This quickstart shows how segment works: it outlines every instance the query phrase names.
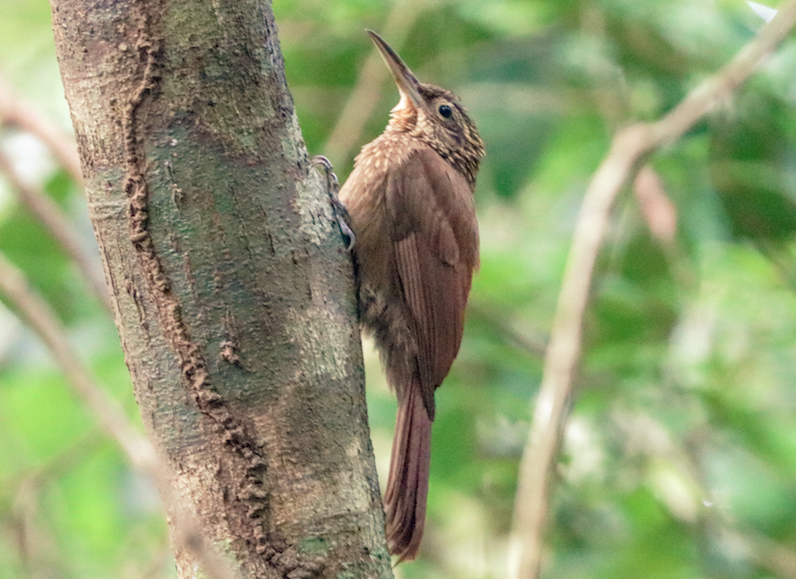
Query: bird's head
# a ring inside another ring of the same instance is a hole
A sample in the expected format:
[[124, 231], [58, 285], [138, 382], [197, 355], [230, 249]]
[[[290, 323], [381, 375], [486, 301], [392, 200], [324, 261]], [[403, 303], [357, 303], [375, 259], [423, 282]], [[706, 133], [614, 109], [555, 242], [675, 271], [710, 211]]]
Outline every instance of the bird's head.
[[484, 146], [475, 125], [459, 102], [459, 98], [452, 92], [435, 85], [419, 82], [397, 53], [375, 32], [367, 30], [392, 74], [401, 95], [401, 101], [392, 109], [389, 130], [407, 133], [424, 141], [435, 150], [466, 177], [472, 186], [474, 183], [480, 160], [485, 154]]

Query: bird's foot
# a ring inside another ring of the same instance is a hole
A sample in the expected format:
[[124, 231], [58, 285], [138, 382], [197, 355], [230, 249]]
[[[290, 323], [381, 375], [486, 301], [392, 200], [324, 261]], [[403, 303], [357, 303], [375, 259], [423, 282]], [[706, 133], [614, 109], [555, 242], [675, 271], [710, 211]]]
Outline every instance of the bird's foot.
[[333, 170], [332, 164], [328, 158], [322, 155], [317, 155], [311, 159], [311, 165], [321, 170], [326, 179], [326, 187], [331, 203], [334, 215], [339, 225], [342, 234], [346, 241], [346, 251], [350, 253], [355, 244], [356, 237], [348, 222], [350, 218], [346, 207], [339, 199], [338, 195], [339, 187], [339, 181]]

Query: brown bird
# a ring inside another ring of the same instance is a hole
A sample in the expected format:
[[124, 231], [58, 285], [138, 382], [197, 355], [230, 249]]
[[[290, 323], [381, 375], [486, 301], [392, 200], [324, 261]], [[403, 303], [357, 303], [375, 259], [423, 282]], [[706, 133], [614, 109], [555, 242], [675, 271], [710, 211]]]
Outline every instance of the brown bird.
[[384, 499], [387, 541], [390, 552], [402, 560], [414, 560], [419, 550], [424, 528], [430, 461], [431, 427], [435, 412], [434, 392], [446, 376], [459, 350], [463, 331], [464, 313], [474, 271], [478, 266], [478, 233], [473, 196], [476, 174], [485, 150], [475, 126], [452, 92], [431, 84], [420, 83], [392, 48], [374, 32], [368, 31], [397, 83], [401, 97], [383, 134], [367, 145], [356, 158], [353, 171], [338, 195], [348, 210], [356, 240], [353, 250], [358, 277], [360, 322], [364, 330], [374, 336], [389, 383], [398, 398], [397, 420], [388, 483]]

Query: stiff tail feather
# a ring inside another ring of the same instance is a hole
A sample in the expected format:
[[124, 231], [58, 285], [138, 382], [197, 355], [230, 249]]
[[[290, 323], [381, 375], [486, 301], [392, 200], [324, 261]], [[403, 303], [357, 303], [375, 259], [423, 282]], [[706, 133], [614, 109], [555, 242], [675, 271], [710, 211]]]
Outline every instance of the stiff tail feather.
[[393, 441], [390, 470], [384, 500], [387, 542], [390, 553], [399, 556], [399, 562], [413, 560], [418, 554], [424, 530], [430, 463], [430, 451], [432, 422], [424, 405], [419, 380], [416, 376], [415, 381], [404, 392], [403, 400], [399, 400], [396, 428]]

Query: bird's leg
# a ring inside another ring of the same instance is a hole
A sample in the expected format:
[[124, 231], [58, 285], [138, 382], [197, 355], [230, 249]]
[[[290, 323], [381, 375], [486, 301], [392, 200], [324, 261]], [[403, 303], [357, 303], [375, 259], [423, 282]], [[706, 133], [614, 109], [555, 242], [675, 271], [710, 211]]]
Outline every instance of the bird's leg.
[[346, 240], [346, 251], [350, 253], [355, 244], [356, 237], [348, 222], [350, 219], [346, 206], [338, 199], [339, 183], [338, 179], [333, 171], [333, 167], [329, 159], [322, 155], [317, 155], [311, 159], [311, 166], [321, 169], [326, 179], [326, 187], [331, 203], [334, 215], [339, 225], [342, 234]]

